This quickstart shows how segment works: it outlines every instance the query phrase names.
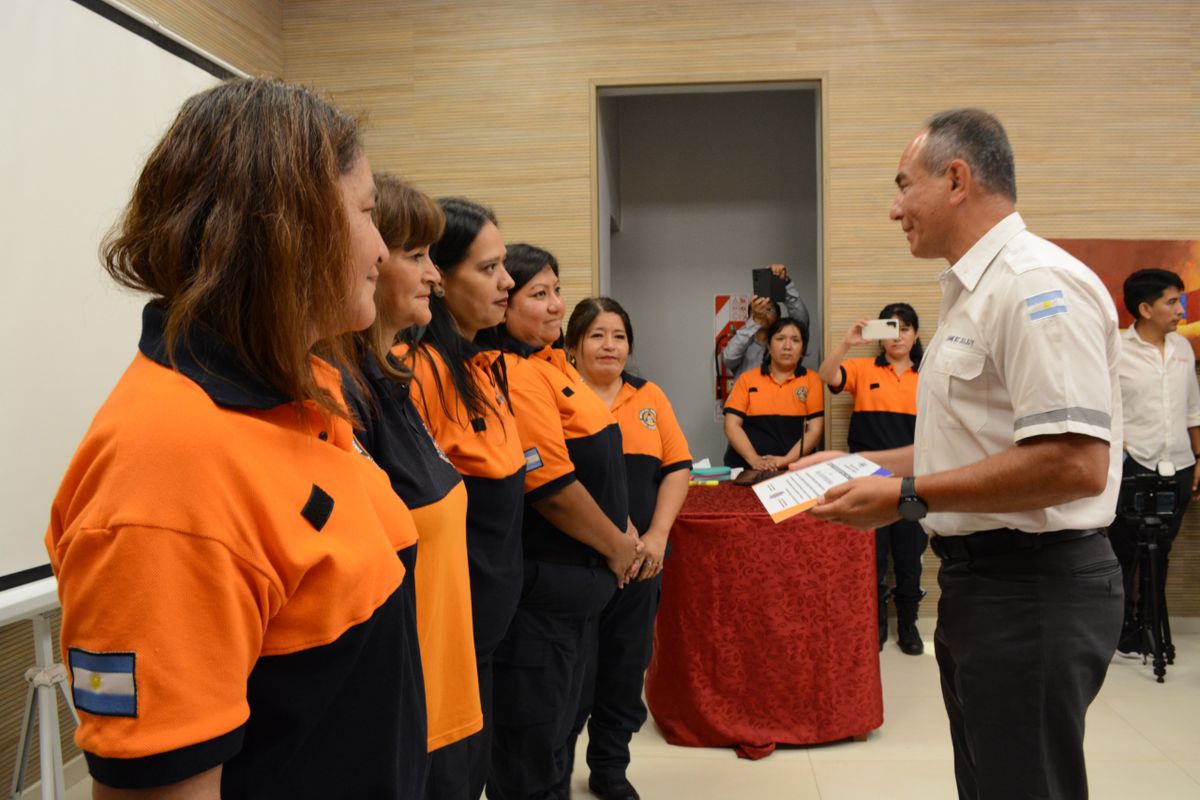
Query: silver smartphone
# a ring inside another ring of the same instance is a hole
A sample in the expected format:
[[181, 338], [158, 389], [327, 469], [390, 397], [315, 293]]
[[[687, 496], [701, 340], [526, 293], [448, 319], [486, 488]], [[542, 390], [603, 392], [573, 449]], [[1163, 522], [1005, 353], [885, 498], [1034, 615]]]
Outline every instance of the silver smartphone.
[[893, 318], [888, 319], [877, 319], [868, 321], [864, 326], [862, 330], [862, 338], [869, 340], [898, 339], [900, 335], [899, 324], [899, 320]]

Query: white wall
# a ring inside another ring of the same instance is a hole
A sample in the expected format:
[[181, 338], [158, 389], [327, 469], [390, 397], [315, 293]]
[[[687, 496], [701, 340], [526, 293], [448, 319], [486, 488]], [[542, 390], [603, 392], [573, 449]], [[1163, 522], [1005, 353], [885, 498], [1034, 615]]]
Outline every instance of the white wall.
[[778, 261], [787, 265], [812, 315], [809, 367], [816, 367], [822, 328], [819, 283], [819, 169], [817, 100], [814, 89], [617, 97], [619, 140], [619, 231], [611, 237], [611, 294], [629, 310], [635, 331], [634, 370], [664, 387], [676, 410], [695, 458], [708, 457], [719, 464], [726, 442], [714, 414], [712, 306], [715, 293], [750, 293], [752, 268]]

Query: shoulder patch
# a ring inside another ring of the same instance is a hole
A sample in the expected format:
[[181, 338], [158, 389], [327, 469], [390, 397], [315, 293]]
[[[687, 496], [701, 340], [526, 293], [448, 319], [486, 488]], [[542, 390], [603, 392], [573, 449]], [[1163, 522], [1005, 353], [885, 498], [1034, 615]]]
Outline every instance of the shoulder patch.
[[1062, 290], [1052, 290], [1029, 297], [1024, 300], [1028, 318], [1032, 321], [1037, 321], [1047, 317], [1068, 312]]
[[644, 408], [639, 411], [638, 417], [641, 422], [647, 429], [654, 430], [657, 428], [656, 412], [653, 408]]
[[536, 447], [525, 451], [524, 454], [527, 473], [541, 468], [544, 464]]
[[77, 709], [102, 716], [137, 717], [136, 652], [112, 652], [98, 653], [76, 648], [69, 648], [68, 658], [71, 675], [73, 701]]

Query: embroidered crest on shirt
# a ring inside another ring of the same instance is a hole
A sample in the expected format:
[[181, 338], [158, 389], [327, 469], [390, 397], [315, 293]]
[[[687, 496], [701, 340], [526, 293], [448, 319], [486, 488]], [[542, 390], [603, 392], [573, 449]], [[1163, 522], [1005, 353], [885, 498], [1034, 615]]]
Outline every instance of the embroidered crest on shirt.
[[526, 472], [531, 472], [542, 467], [544, 465], [536, 446], [524, 452], [526, 467]]
[[809, 392], [809, 388], [806, 386], [800, 386], [795, 391], [796, 398], [802, 403], [806, 403]]
[[92, 714], [103, 716], [137, 717], [137, 690], [135, 672], [136, 652], [107, 652], [99, 653], [71, 647], [67, 653], [71, 673], [73, 698], [76, 708]]
[[1052, 290], [1026, 298], [1024, 302], [1028, 316], [1031, 321], [1036, 321], [1068, 311], [1062, 290]]
[[645, 408], [639, 411], [638, 417], [641, 422], [647, 429], [654, 430], [657, 428], [656, 412], [651, 408]]

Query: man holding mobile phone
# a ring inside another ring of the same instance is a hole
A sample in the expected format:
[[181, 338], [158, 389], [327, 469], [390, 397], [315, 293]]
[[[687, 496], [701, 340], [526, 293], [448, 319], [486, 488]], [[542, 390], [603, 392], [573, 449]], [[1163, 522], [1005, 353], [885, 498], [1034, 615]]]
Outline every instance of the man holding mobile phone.
[[[726, 367], [735, 379], [748, 369], [761, 367], [766, 348], [765, 332], [781, 315], [779, 305], [768, 297], [754, 294], [750, 304], [750, 318], [733, 335], [722, 352], [722, 358]], [[777, 262], [768, 266], [772, 274], [785, 282], [785, 306], [789, 317], [798, 321], [808, 330], [810, 321], [809, 312], [801, 298], [795, 283], [788, 277], [786, 266]]]

